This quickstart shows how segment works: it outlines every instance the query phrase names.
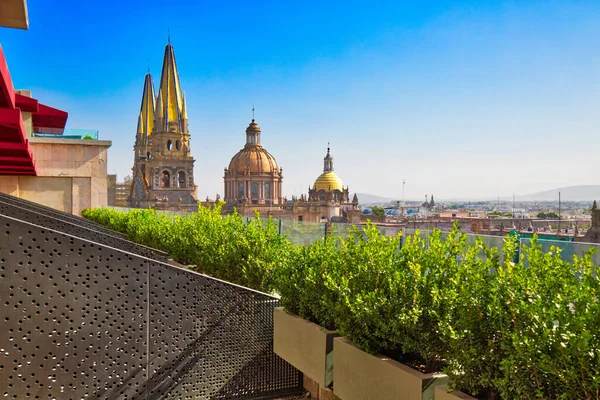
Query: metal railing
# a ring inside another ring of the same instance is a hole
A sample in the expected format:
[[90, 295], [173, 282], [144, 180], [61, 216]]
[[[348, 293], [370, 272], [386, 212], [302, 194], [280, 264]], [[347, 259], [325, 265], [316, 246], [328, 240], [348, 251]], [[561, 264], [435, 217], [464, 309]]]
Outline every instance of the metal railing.
[[[125, 239], [92, 230], [89, 226], [77, 225], [73, 219], [42, 215], [26, 201], [19, 205], [2, 200], [0, 204], [0, 286], [2, 330], [0, 342], [0, 392], [5, 398], [108, 399], [260, 399], [300, 392], [302, 375], [273, 352], [273, 310], [280, 302], [272, 296], [169, 265], [155, 259], [136, 254]], [[16, 204], [22, 200], [11, 198]]]

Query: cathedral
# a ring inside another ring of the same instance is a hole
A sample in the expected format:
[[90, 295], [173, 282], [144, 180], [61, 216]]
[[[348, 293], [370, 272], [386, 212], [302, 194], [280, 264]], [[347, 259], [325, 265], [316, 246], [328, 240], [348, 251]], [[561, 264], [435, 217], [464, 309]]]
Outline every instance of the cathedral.
[[233, 212], [234, 209], [244, 216], [253, 216], [256, 210], [262, 215], [280, 219], [312, 222], [339, 221], [359, 222], [360, 218], [357, 195], [350, 202], [348, 187], [344, 187], [342, 181], [334, 170], [333, 158], [328, 145], [323, 171], [317, 178], [312, 187], [308, 187], [308, 193], [288, 200], [282, 196], [283, 169], [279, 167], [274, 157], [261, 145], [261, 129], [253, 118], [246, 130], [246, 143], [242, 149], [232, 157], [228, 167], [224, 171], [224, 188], [225, 212]]
[[140, 111], [134, 148], [134, 160], [133, 175], [129, 200], [130, 207], [193, 211], [198, 208], [197, 191], [193, 174], [194, 159], [191, 152], [186, 103], [180, 84], [173, 46], [169, 42], [165, 48], [158, 95], [155, 95], [153, 80], [149, 72], [145, 77]]
[[[191, 152], [185, 96], [181, 89], [174, 50], [169, 41], [165, 49], [159, 87], [156, 95], [152, 77], [149, 70], [145, 77], [134, 149], [134, 163], [128, 202], [129, 207], [194, 212], [198, 208], [197, 189], [194, 179], [194, 159]], [[311, 222], [336, 221], [359, 222], [360, 212], [356, 195], [350, 202], [348, 187], [344, 187], [342, 181], [334, 170], [334, 160], [328, 145], [323, 170], [305, 195], [288, 199], [283, 196], [283, 171], [272, 154], [267, 151], [261, 142], [261, 128], [253, 117], [245, 132], [245, 144], [230, 160], [228, 167], [224, 169], [224, 213], [236, 211], [246, 216], [253, 216], [257, 210], [261, 215], [282, 219]], [[207, 198], [205, 205], [215, 204]], [[218, 194], [215, 201], [221, 201]]]

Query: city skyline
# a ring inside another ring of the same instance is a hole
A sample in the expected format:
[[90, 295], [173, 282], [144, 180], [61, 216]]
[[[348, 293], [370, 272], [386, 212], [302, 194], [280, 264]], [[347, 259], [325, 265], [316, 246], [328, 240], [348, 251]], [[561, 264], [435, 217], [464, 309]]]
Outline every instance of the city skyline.
[[[1, 30], [3, 45], [16, 88], [31, 89], [35, 97], [69, 111], [68, 128], [100, 129], [100, 138], [114, 141], [109, 153], [108, 172], [123, 177], [131, 174], [136, 127], [143, 83], [148, 64], [155, 79], [160, 75], [160, 64], [168, 30], [176, 52], [182, 87], [186, 94], [199, 199], [223, 193], [223, 170], [233, 155], [244, 145], [245, 129], [252, 117], [253, 106], [262, 131], [262, 142], [283, 169], [283, 195], [303, 195], [321, 172], [328, 141], [336, 161], [336, 171], [350, 191], [392, 198], [402, 197], [402, 179], [406, 180], [406, 198], [417, 199], [432, 193], [438, 198], [497, 198], [561, 187], [597, 183], [592, 162], [600, 145], [597, 130], [600, 119], [595, 112], [600, 102], [600, 62], [598, 48], [600, 5], [590, 3], [549, 2], [430, 3], [418, 6], [383, 2], [367, 8], [356, 2], [347, 3], [288, 5], [266, 2], [199, 6], [189, 1], [184, 15], [152, 1], [141, 11], [130, 5], [100, 8], [74, 3], [58, 12], [45, 3], [30, 8], [30, 31]], [[42, 20], [52, 18], [57, 31], [51, 34]], [[164, 14], [164, 23], [149, 22]], [[32, 46], [39, 57], [30, 62]]]

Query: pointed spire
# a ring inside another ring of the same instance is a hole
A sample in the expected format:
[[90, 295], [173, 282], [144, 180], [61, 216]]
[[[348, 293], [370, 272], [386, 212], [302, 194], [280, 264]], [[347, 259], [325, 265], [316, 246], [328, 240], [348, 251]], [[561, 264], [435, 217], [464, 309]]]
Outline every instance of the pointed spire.
[[356, 192], [353, 197], [352, 204], [354, 205], [358, 205], [359, 203], [358, 198]]
[[162, 96], [160, 92], [159, 92], [156, 98], [155, 113], [155, 124], [158, 126], [161, 122], [161, 115], [158, 111], [163, 109], [163, 105]]
[[183, 127], [181, 116], [183, 109], [183, 97], [180, 85], [179, 77], [173, 47], [169, 42], [165, 49], [159, 91], [159, 96], [161, 96], [161, 104], [156, 110], [157, 119], [160, 119], [162, 124], [161, 129], [168, 132], [169, 124], [176, 121], [179, 131], [182, 131]]
[[145, 77], [139, 118], [138, 123], [138, 133], [146, 137], [151, 134], [154, 127], [155, 95], [152, 77], [148, 72]]
[[187, 120], [187, 110], [186, 97], [184, 92], [183, 96], [182, 105], [181, 120], [183, 121]]
[[140, 112], [139, 115], [138, 119], [137, 132], [138, 135], [143, 135], [143, 121], [142, 112]]

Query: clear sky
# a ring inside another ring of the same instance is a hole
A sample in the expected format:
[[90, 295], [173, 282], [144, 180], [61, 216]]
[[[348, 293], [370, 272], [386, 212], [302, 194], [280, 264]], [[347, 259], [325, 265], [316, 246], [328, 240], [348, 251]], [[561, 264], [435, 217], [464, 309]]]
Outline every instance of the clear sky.
[[335, 169], [351, 191], [400, 198], [403, 178], [406, 182], [406, 198], [420, 199], [433, 192], [436, 198], [495, 198], [571, 185], [600, 183], [600, 2], [594, 1], [333, 1], [240, 1], [28, 0], [30, 30], [24, 31], [0, 28], [0, 38], [16, 88], [29, 88], [41, 102], [69, 111], [68, 128], [100, 129], [101, 139], [113, 140], [107, 169], [121, 179], [132, 171], [134, 142], [144, 77], [148, 63], [157, 86], [169, 28], [183, 88], [186, 93], [196, 179], [201, 199], [223, 192], [223, 171], [232, 156], [243, 146], [253, 103], [265, 148], [273, 154], [284, 171], [284, 195], [303, 194], [321, 172], [328, 140], [335, 158]]

